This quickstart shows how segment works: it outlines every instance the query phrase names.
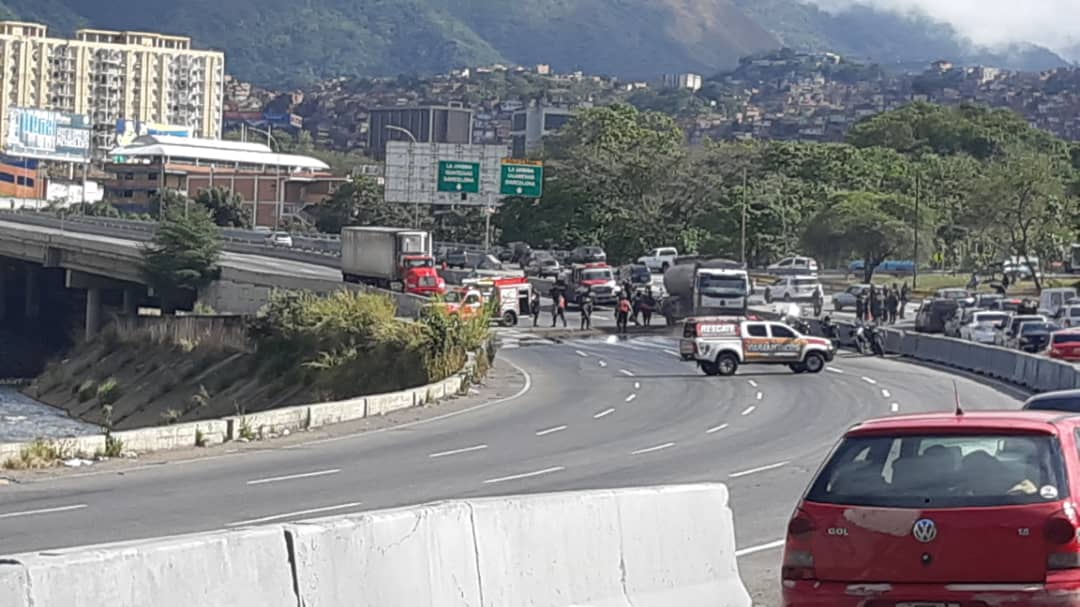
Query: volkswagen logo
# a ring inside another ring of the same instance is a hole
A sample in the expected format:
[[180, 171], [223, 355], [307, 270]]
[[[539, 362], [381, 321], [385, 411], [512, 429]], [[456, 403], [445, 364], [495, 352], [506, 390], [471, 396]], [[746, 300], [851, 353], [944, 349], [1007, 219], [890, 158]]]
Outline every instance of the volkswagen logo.
[[937, 534], [936, 524], [931, 519], [919, 519], [914, 525], [912, 531], [912, 536], [919, 542], [924, 544], [931, 542], [936, 538]]

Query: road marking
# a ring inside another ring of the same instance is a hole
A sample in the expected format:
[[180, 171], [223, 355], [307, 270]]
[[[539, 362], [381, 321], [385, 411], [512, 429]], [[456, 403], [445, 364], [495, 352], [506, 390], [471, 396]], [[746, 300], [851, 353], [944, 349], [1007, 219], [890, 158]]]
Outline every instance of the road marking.
[[606, 362], [601, 360], [602, 361], [598, 361], [598, 363], [601, 368], [605, 368], [607, 367], [607, 363]]
[[429, 454], [429, 458], [438, 458], [453, 455], [483, 450], [489, 447], [485, 444], [480, 444], [474, 446], [452, 450]]
[[742, 549], [736, 550], [735, 555], [737, 558], [782, 547], [785, 545], [785, 540], [779, 540]]
[[760, 401], [763, 397], [763, 393], [759, 391], [756, 395], [756, 399]]
[[899, 411], [899, 403], [892, 403], [891, 406], [891, 412], [895, 413]]
[[636, 399], [637, 395], [635, 394], [631, 394], [626, 397], [625, 402], [629, 403]]
[[634, 385], [634, 389], [640, 389], [641, 385], [640, 382], [635, 382]]
[[826, 370], [833, 373], [838, 374], [844, 374], [845, 372], [841, 369], [829, 366], [830, 367], [826, 367]]
[[598, 413], [594, 415], [594, 419], [600, 419], [609, 415], [615, 412], [615, 408], [609, 408], [605, 410]]
[[728, 478], [739, 478], [758, 473], [780, 468], [787, 465], [789, 462], [786, 461], [777, 463], [730, 474]]
[[752, 380], [748, 380], [749, 385], [755, 388], [759, 387], [756, 381], [751, 379]]
[[674, 356], [680, 356], [680, 353], [677, 351], [669, 349], [664, 349], [663, 351]]
[[705, 432], [708, 434], [712, 434], [723, 430], [730, 426], [725, 422], [724, 424], [719, 425], [709, 429]]
[[331, 475], [339, 473], [341, 469], [330, 469], [321, 471], [306, 473], [276, 477], [247, 481], [246, 485], [256, 485], [265, 484], [289, 480], [318, 477]]
[[861, 379], [866, 382], [872, 385], [876, 385], [877, 381], [871, 378], [862, 375]]
[[634, 373], [628, 370], [624, 369], [620, 369], [620, 373], [626, 376], [630, 377], [634, 377]]
[[536, 471], [503, 477], [485, 480], [483, 484], [491, 484], [527, 478], [539, 476], [565, 470], [566, 467], [558, 466]]
[[755, 410], [756, 410], [756, 406], [748, 406], [741, 414], [742, 416], [746, 416], [750, 414]]
[[546, 435], [562, 431], [568, 428], [566, 425], [562, 425], [535, 432], [537, 437]]
[[887, 399], [891, 398], [891, 394], [889, 390], [885, 389], [882, 389], [881, 392], [883, 397]]
[[63, 512], [83, 509], [89, 507], [85, 504], [78, 504], [76, 505], [65, 506], [59, 507], [33, 510], [0, 514], [0, 519], [43, 514]]
[[675, 442], [670, 442], [664, 444], [631, 452], [631, 455], [636, 455], [645, 454], [662, 450], [675, 446]]
[[581, 357], [588, 357], [588, 354], [580, 350], [575, 350], [576, 354], [580, 356]]
[[230, 527], [243, 526], [262, 523], [277, 520], [295, 517], [353, 508], [361, 506], [363, 502], [352, 502], [338, 505], [304, 510], [241, 521], [230, 523], [225, 526]]

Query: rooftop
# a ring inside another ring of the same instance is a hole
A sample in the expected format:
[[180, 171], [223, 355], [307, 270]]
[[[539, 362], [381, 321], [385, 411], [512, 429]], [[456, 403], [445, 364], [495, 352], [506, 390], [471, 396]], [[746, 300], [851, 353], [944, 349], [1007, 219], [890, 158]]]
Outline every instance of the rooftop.
[[324, 171], [329, 170], [329, 166], [320, 160], [307, 156], [276, 153], [268, 146], [258, 143], [180, 137], [165, 135], [145, 135], [137, 138], [130, 144], [114, 148], [108, 153], [112, 157], [120, 157], [140, 159], [164, 158], [167, 162], [193, 161], [197, 164], [202, 163], [224, 163], [280, 167], [287, 170]]

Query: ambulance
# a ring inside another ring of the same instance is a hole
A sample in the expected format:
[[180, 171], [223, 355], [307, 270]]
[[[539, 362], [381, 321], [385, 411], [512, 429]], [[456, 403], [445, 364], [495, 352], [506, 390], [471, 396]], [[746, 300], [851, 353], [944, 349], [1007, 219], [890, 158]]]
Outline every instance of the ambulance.
[[721, 317], [698, 317], [685, 320], [679, 351], [683, 362], [694, 362], [708, 376], [733, 376], [741, 364], [761, 364], [786, 365], [795, 373], [819, 373], [835, 358], [836, 350], [831, 340], [803, 335], [785, 323], [733, 316]]

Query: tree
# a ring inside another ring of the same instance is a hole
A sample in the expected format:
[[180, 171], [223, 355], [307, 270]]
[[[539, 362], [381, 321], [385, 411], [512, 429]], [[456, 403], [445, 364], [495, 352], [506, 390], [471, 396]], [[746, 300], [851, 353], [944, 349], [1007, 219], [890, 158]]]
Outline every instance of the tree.
[[144, 264], [144, 273], [148, 283], [160, 297], [163, 313], [173, 313], [182, 297], [208, 285], [219, 277], [219, 270], [216, 265], [221, 251], [220, 231], [213, 221], [209, 210], [197, 204], [190, 204], [186, 210], [181, 206], [165, 207], [164, 215], [151, 244], [143, 250]]
[[[336, 191], [321, 204], [308, 210], [315, 216], [315, 223], [318, 230], [325, 233], [340, 233], [342, 227], [350, 225], [367, 225], [412, 226], [414, 221], [413, 215], [414, 211], [410, 206], [393, 203], [387, 203], [384, 199], [383, 188], [373, 178], [366, 176], [357, 176], [338, 187]], [[429, 218], [430, 212], [424, 208], [425, 218]]]
[[149, 210], [152, 217], [159, 220], [163, 217], [163, 210], [175, 208], [184, 208], [191, 204], [191, 199], [182, 192], [171, 188], [166, 188], [157, 192], [151, 199], [149, 203]]
[[914, 214], [912, 202], [905, 197], [860, 191], [835, 194], [829, 205], [818, 213], [811, 222], [803, 239], [807, 247], [824, 258], [842, 261], [844, 256], [854, 255], [864, 261], [864, 282], [870, 282], [876, 267], [891, 255], [907, 249], [910, 245], [913, 235], [911, 220]]
[[251, 213], [238, 193], [229, 189], [215, 186], [211, 188], [200, 190], [193, 200], [209, 210], [215, 224], [222, 227], [242, 228], [247, 229], [251, 227]]

